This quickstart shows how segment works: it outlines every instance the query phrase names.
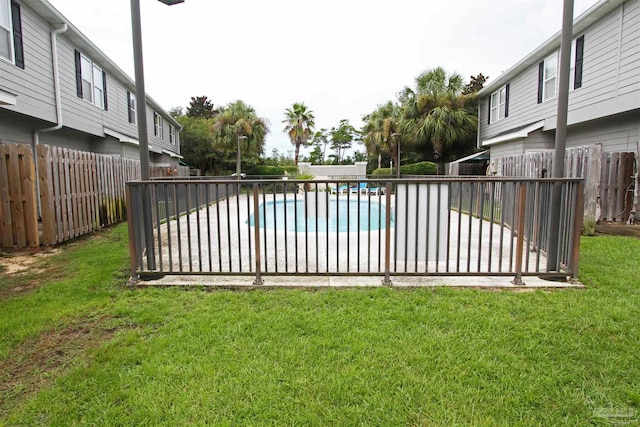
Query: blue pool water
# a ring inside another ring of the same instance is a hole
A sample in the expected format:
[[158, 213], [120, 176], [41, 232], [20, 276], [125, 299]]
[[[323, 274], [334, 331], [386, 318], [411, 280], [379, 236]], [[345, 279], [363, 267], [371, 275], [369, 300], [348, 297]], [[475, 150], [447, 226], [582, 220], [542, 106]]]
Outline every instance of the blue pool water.
[[[385, 206], [375, 201], [362, 200], [330, 199], [325, 209], [324, 201], [318, 204], [317, 211], [315, 204], [311, 202], [307, 202], [305, 207], [305, 200], [271, 201], [261, 204], [259, 208], [259, 216], [260, 228], [266, 228], [270, 230], [308, 232], [336, 232], [380, 230], [385, 229]], [[255, 214], [251, 214], [249, 221], [250, 225], [255, 226]]]

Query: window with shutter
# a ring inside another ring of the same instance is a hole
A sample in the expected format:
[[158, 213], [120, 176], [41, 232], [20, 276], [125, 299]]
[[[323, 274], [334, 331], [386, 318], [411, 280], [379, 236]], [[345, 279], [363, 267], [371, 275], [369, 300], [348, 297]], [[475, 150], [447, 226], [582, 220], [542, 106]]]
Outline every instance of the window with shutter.
[[107, 82], [106, 73], [88, 57], [75, 49], [75, 66], [76, 76], [77, 96], [87, 101], [104, 110], [108, 110], [107, 95]]
[[13, 41], [14, 53], [15, 65], [23, 69], [25, 68], [24, 55], [23, 45], [21, 16], [20, 5], [12, 0], [11, 5], [12, 16], [13, 32]]
[[12, 18], [12, 6], [9, 0], [0, 0], [0, 58], [8, 61], [14, 63], [13, 29]]
[[489, 123], [493, 123], [505, 118], [508, 117], [509, 86], [509, 84], [507, 84], [491, 94], [490, 101], [490, 112]]
[[576, 39], [574, 46], [575, 54], [571, 56], [575, 62], [574, 70], [572, 74], [574, 78], [573, 83], [570, 87], [574, 89], [579, 89], [582, 85], [583, 58], [584, 52], [584, 35]]

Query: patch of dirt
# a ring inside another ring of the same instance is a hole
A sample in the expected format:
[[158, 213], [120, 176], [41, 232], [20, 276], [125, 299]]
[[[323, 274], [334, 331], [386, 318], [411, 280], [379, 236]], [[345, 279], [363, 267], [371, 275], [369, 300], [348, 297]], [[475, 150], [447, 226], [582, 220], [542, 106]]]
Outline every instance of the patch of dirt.
[[640, 224], [614, 223], [602, 223], [596, 225], [595, 230], [597, 234], [624, 236], [640, 238]]
[[59, 278], [63, 277], [64, 264], [55, 264], [46, 261], [48, 258], [61, 252], [61, 249], [56, 249], [45, 252], [25, 254], [0, 254], [0, 275], [4, 278], [3, 282], [0, 286], [0, 299], [26, 293], [38, 288], [43, 284]]
[[16, 253], [18, 254], [4, 254], [0, 255], [0, 273], [10, 275], [23, 272], [28, 270], [41, 259], [49, 257], [61, 251], [59, 248], [48, 251], [24, 254]]
[[105, 318], [82, 323], [69, 325], [63, 329], [50, 331], [43, 333], [37, 338], [25, 342], [15, 349], [11, 353], [6, 359], [0, 362], [0, 419], [6, 417], [7, 411], [28, 396], [34, 394], [52, 382], [70, 367], [70, 362], [79, 357], [87, 358], [89, 350], [97, 347], [112, 337], [116, 330], [105, 326]]

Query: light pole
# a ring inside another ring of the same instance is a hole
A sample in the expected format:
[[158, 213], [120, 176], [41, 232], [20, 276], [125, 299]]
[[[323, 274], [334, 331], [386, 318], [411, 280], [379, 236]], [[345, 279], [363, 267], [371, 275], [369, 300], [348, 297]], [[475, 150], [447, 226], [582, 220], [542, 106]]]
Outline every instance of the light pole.
[[[140, 5], [139, 0], [131, 0], [131, 10], [134, 62], [136, 91], [139, 150], [140, 155], [141, 175], [141, 180], [150, 180], [149, 166], [148, 135], [146, 108], [146, 96], [144, 78], [141, 26]], [[173, 5], [184, 2], [184, 0], [158, 0], [167, 5]]]
[[[555, 148], [552, 166], [552, 178], [559, 179], [564, 177], [564, 162], [566, 145], [569, 85], [570, 75], [570, 54], [572, 41], [574, 0], [563, 0], [563, 24], [561, 34], [561, 38], [558, 97], [557, 106], [557, 120], [555, 140]], [[561, 213], [562, 191], [561, 182], [554, 182], [553, 187], [549, 226], [551, 237], [547, 257], [547, 271], [560, 271], [558, 256], [559, 252], [560, 219]], [[582, 217], [575, 220], [581, 221]]]
[[[139, 0], [131, 0], [132, 37], [133, 41], [134, 61], [137, 110], [138, 133], [141, 174], [141, 180], [146, 181], [150, 180], [149, 162], [148, 135], [146, 105], [146, 94], [144, 80], [140, 7]], [[155, 269], [155, 256], [153, 248], [153, 227], [151, 221], [151, 209], [149, 188], [143, 185], [141, 193], [141, 203], [143, 223], [144, 240], [147, 251], [147, 261], [149, 270]], [[181, 3], [185, 0], [158, 0], [167, 5], [172, 5]]]
[[241, 140], [245, 140], [245, 142], [248, 138], [249, 137], [243, 135], [243, 136], [238, 135], [237, 140], [237, 152], [236, 173], [236, 177], [239, 181], [241, 178]]
[[397, 174], [397, 178], [400, 179], [401, 177], [400, 166], [401, 140], [401, 135], [398, 133], [394, 133], [390, 135], [390, 139], [397, 138], [397, 160], [396, 164]]

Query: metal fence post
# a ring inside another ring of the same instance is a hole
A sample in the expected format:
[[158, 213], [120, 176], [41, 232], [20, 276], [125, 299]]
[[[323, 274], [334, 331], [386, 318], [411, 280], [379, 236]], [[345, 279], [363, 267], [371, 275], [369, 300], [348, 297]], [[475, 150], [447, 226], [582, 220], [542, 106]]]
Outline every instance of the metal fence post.
[[385, 211], [385, 274], [383, 282], [383, 285], [389, 286], [393, 284], [392, 283], [390, 277], [390, 256], [391, 230], [391, 182], [386, 182], [385, 195], [386, 202]]
[[579, 182], [577, 187], [577, 191], [575, 211], [575, 220], [573, 223], [570, 264], [569, 269], [571, 273], [570, 281], [577, 281], [578, 277], [580, 242], [584, 217], [584, 197], [585, 185], [584, 179]]
[[253, 187], [254, 217], [254, 225], [255, 247], [255, 255], [256, 277], [253, 285], [263, 285], [264, 283], [261, 277], [261, 269], [260, 238], [259, 201], [259, 197], [258, 184], [254, 182]]
[[138, 265], [137, 261], [138, 257], [137, 252], [137, 244], [135, 234], [134, 213], [132, 199], [132, 192], [131, 185], [127, 183], [125, 190], [126, 204], [128, 208], [127, 211], [128, 239], [129, 238], [130, 268], [130, 277], [129, 284], [133, 284], [139, 281], [138, 269]]
[[518, 219], [516, 249], [516, 256], [515, 263], [516, 275], [512, 283], [519, 286], [526, 284], [522, 280], [522, 271], [523, 253], [524, 245], [525, 223], [526, 195], [526, 187], [524, 182], [520, 182], [518, 186]]

